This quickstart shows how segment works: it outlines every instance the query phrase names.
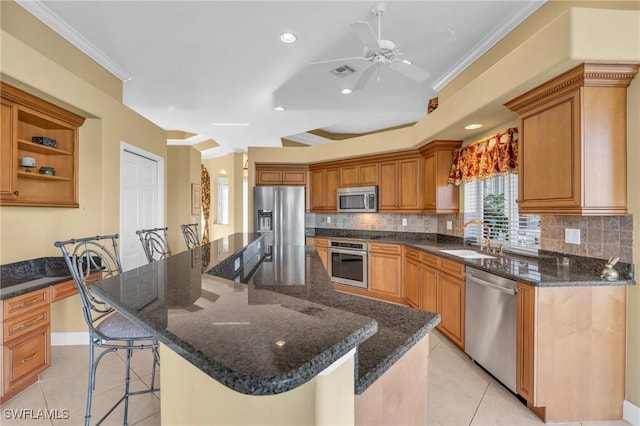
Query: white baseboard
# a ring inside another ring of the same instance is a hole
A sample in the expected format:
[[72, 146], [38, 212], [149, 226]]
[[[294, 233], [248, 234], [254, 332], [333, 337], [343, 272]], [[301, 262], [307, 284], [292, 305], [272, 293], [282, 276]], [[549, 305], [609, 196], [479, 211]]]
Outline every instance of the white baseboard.
[[89, 337], [88, 332], [51, 332], [51, 345], [54, 346], [81, 345], [87, 345], [89, 341]]
[[633, 426], [640, 426], [640, 408], [629, 401], [625, 400], [623, 404], [623, 420], [629, 423]]

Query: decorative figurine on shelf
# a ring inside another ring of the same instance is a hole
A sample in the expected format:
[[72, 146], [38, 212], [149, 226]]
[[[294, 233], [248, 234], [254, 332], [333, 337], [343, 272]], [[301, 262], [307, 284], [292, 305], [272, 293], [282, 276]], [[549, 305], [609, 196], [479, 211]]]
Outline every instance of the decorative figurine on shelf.
[[604, 267], [601, 273], [601, 278], [608, 281], [613, 281], [618, 280], [619, 276], [618, 271], [612, 267], [619, 261], [619, 257], [614, 258], [613, 261], [610, 256], [607, 263]]
[[31, 157], [22, 157], [20, 161], [20, 166], [24, 167], [26, 172], [31, 172], [31, 168], [34, 168], [36, 164], [35, 159]]

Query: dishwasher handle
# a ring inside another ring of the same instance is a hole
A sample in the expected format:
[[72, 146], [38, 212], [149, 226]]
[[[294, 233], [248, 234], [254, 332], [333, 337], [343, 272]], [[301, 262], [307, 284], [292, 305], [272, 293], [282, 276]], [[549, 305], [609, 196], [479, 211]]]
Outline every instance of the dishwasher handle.
[[467, 280], [484, 286], [489, 287], [510, 295], [517, 295], [517, 287], [504, 287], [479, 278], [467, 273], [465, 276]]

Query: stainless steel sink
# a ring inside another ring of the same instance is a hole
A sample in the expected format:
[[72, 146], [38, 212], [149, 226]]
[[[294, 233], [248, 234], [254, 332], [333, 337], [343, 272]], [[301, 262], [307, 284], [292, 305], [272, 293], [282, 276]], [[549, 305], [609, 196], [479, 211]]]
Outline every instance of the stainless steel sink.
[[450, 250], [442, 249], [438, 251], [445, 253], [463, 258], [468, 259], [492, 259], [496, 257], [478, 252], [473, 250], [463, 249], [454, 249]]

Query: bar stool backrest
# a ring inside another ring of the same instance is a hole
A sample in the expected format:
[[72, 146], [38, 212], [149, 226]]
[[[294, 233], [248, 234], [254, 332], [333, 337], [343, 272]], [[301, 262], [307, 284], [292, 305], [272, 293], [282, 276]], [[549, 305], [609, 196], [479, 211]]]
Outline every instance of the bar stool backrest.
[[186, 224], [180, 225], [187, 248], [188, 249], [192, 249], [201, 245], [200, 240], [198, 229], [198, 223], [193, 223], [191, 224]]
[[70, 271], [83, 303], [83, 313], [88, 326], [93, 330], [93, 324], [101, 318], [112, 312], [113, 308], [94, 294], [91, 290], [90, 283], [123, 273], [119, 255], [118, 244], [118, 234], [113, 235], [89, 237], [55, 242], [55, 246], [60, 248], [66, 263]]
[[169, 245], [167, 231], [168, 233], [168, 227], [164, 227], [162, 228], [144, 229], [136, 231], [139, 237], [145, 254], [149, 263], [163, 259], [172, 255]]

